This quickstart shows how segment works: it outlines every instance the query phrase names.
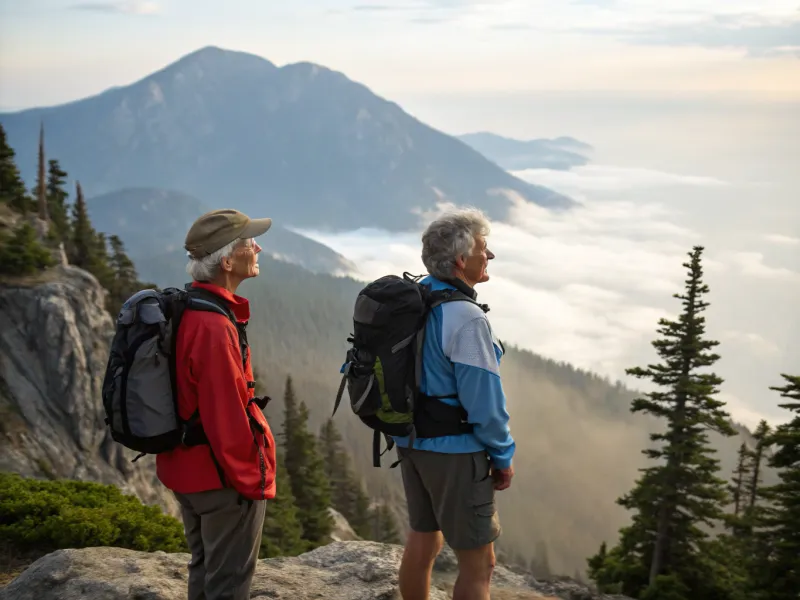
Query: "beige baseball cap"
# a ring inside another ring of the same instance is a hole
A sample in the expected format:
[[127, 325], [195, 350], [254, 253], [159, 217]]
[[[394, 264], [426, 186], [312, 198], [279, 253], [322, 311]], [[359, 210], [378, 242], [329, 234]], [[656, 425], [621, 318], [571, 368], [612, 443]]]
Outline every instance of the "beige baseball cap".
[[219, 209], [207, 213], [199, 217], [193, 224], [186, 235], [184, 247], [193, 258], [201, 258], [211, 254], [238, 238], [254, 238], [267, 232], [272, 224], [272, 220], [268, 218], [252, 219], [243, 213], [233, 209]]

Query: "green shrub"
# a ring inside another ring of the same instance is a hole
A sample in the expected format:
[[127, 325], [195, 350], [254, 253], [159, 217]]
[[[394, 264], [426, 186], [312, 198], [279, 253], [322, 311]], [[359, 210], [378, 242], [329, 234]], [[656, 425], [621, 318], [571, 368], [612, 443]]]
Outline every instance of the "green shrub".
[[118, 487], [90, 482], [67, 480], [44, 481], [24, 478], [14, 474], [2, 473], [0, 477], [0, 544], [24, 552], [49, 552], [57, 549], [99, 546], [113, 546], [145, 551], [183, 552], [187, 550], [182, 522], [162, 512], [158, 507], [144, 505], [136, 497], [122, 494]]
[[50, 251], [37, 240], [36, 232], [29, 223], [23, 223], [10, 237], [0, 231], [0, 273], [12, 275], [30, 275], [53, 265], [54, 261]]

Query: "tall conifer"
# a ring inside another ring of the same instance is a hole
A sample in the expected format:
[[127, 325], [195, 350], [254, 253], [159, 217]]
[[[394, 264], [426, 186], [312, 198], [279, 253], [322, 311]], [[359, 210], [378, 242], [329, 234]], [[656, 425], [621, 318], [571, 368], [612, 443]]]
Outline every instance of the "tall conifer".
[[83, 269], [90, 270], [97, 252], [97, 237], [90, 221], [87, 208], [80, 183], [76, 181], [76, 199], [73, 205], [71, 226], [72, 236], [68, 258], [70, 263]]
[[751, 468], [750, 464], [751, 460], [751, 455], [746, 445], [743, 441], [738, 452], [737, 465], [733, 473], [733, 477], [732, 484], [728, 487], [731, 494], [734, 505], [733, 517], [739, 517], [743, 502], [742, 502], [746, 488], [747, 482], [750, 478]]
[[[264, 558], [280, 556], [293, 556], [304, 552], [307, 548], [307, 544], [302, 538], [302, 528], [298, 515], [298, 511], [291, 488], [291, 484], [285, 464], [284, 452], [279, 448], [277, 452], [276, 479], [276, 496], [271, 500], [267, 501], [264, 525], [259, 557]], [[266, 394], [265, 384], [258, 369], [254, 366], [255, 394], [259, 396]], [[112, 237], [112, 248], [115, 243]]]
[[31, 202], [27, 194], [26, 189], [15, 160], [16, 155], [13, 149], [8, 143], [5, 129], [0, 124], [0, 203], [6, 204], [16, 211], [25, 214], [29, 209]]
[[757, 495], [760, 484], [763, 465], [764, 451], [769, 440], [770, 428], [768, 424], [765, 420], [761, 420], [754, 434], [756, 442], [755, 447], [751, 454], [750, 476], [748, 482], [747, 491], [748, 495], [746, 507], [746, 511], [753, 511], [756, 507]]
[[790, 421], [777, 426], [766, 442], [773, 449], [767, 464], [778, 471], [779, 483], [773, 486], [761, 488], [759, 493], [767, 502], [763, 510], [759, 512], [755, 537], [759, 543], [759, 552], [753, 554], [754, 564], [751, 573], [751, 597], [755, 600], [796, 600], [800, 591], [800, 376], [781, 374], [786, 382], [784, 386], [770, 388], [789, 400], [779, 405], [794, 414]]
[[356, 533], [363, 538], [369, 538], [371, 530], [369, 510], [369, 500], [360, 481], [353, 472], [350, 459], [342, 444], [342, 438], [332, 419], [330, 417], [323, 425], [320, 432], [320, 446], [325, 464], [325, 471], [331, 486], [331, 496], [332, 506], [343, 515]]
[[65, 188], [67, 174], [61, 167], [58, 160], [50, 158], [48, 166], [47, 188], [46, 192], [48, 207], [48, 211], [54, 232], [57, 239], [65, 244], [65, 249], [67, 248], [71, 240], [69, 216], [68, 217], [67, 203], [68, 193]]
[[49, 223], [49, 216], [47, 194], [46, 165], [45, 157], [44, 136], [44, 128], [43, 123], [40, 126], [40, 132], [38, 154], [37, 184], [36, 189], [37, 206], [39, 219]]
[[401, 540], [393, 513], [384, 501], [380, 501], [373, 506], [371, 513], [372, 529], [370, 539], [382, 543], [399, 544]]
[[283, 453], [279, 452], [277, 458], [276, 487], [276, 496], [271, 500], [267, 501], [261, 546], [259, 554], [259, 558], [269, 558], [279, 556], [294, 556], [306, 551], [307, 545], [302, 538], [302, 526], [299, 519], [297, 508], [284, 462]]
[[713, 351], [718, 342], [706, 338], [703, 313], [709, 304], [704, 299], [710, 288], [704, 283], [701, 261], [703, 247], [695, 247], [689, 254], [690, 259], [684, 266], [688, 272], [684, 293], [674, 295], [683, 305], [678, 320], [660, 319], [659, 338], [651, 343], [662, 361], [643, 367], [628, 369], [628, 374], [653, 381], [657, 389], [633, 400], [631, 411], [651, 414], [665, 421], [664, 431], [650, 436], [656, 446], [643, 450], [644, 454], [659, 463], [645, 469], [630, 492], [618, 500], [619, 504], [634, 512], [632, 523], [622, 529], [619, 544], [607, 553], [604, 561], [590, 559], [591, 574], [601, 587], [639, 598], [657, 599], [728, 598], [732, 583], [724, 577], [717, 547], [710, 544], [704, 526], [713, 526], [724, 517], [723, 508], [728, 499], [725, 481], [717, 476], [719, 465], [708, 439], [708, 432], [712, 430], [726, 436], [736, 435], [722, 402], [714, 398], [723, 379], [708, 370], [720, 357]]
[[328, 542], [333, 526], [333, 521], [328, 509], [331, 504], [330, 484], [325, 474], [324, 462], [318, 447], [316, 438], [308, 429], [308, 409], [304, 402], [297, 402], [291, 377], [287, 377], [284, 399], [285, 409], [284, 434], [285, 462], [293, 493], [298, 510], [298, 517], [303, 529], [303, 538], [312, 548]]

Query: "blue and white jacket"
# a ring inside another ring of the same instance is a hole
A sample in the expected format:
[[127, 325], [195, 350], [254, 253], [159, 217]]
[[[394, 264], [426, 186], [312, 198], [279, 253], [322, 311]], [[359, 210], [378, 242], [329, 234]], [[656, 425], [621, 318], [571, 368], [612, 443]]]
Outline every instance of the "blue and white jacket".
[[[510, 433], [506, 400], [499, 374], [499, 365], [503, 352], [483, 310], [471, 302], [456, 301], [437, 305], [428, 317], [423, 353], [423, 366], [421, 380], [421, 392], [430, 396], [458, 395], [458, 398], [444, 398], [439, 401], [464, 407], [468, 415], [468, 421], [474, 425], [473, 433], [431, 438], [415, 438], [414, 448], [445, 453], [467, 453], [486, 450], [495, 468], [504, 469], [510, 466], [515, 450], [515, 442]], [[428, 275], [420, 283], [431, 285], [432, 290], [457, 289], [451, 284]], [[409, 437], [393, 437], [397, 446], [408, 447]]]

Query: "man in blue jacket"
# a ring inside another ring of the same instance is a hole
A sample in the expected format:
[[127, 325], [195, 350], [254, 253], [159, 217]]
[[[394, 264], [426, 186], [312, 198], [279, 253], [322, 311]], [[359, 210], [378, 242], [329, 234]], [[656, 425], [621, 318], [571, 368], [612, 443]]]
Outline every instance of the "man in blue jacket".
[[[428, 319], [422, 357], [421, 392], [428, 396], [457, 396], [440, 400], [464, 408], [474, 432], [441, 437], [417, 438], [409, 451], [409, 437], [396, 437], [411, 527], [400, 569], [400, 590], [404, 600], [427, 600], [433, 563], [445, 540], [458, 557], [459, 573], [454, 590], [454, 600], [490, 599], [489, 588], [495, 562], [494, 543], [501, 531], [495, 505], [495, 491], [509, 488], [513, 474], [512, 459], [516, 446], [510, 432], [506, 401], [499, 374], [502, 346], [493, 333], [484, 310], [474, 302], [459, 301], [441, 304], [433, 309]], [[495, 255], [486, 247], [490, 224], [478, 210], [462, 210], [446, 214], [430, 224], [422, 236], [422, 260], [430, 275], [421, 281], [434, 289], [457, 289], [475, 299], [475, 285], [489, 280], [488, 263]]]

